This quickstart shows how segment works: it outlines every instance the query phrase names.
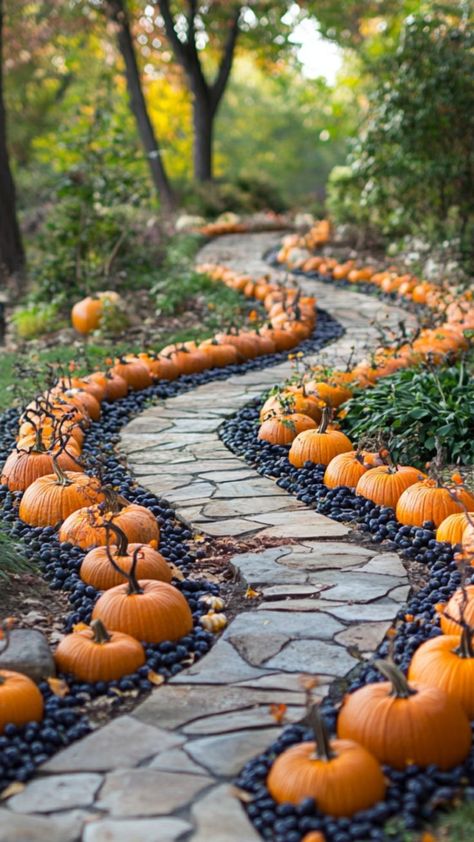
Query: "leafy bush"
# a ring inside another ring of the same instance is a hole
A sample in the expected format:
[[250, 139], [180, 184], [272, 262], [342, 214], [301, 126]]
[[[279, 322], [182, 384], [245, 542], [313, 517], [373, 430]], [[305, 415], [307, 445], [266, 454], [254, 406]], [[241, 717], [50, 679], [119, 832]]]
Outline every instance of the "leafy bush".
[[[355, 221], [368, 221], [388, 234], [397, 236], [417, 229], [432, 240], [458, 239], [459, 252], [467, 261], [474, 258], [472, 234], [474, 229], [474, 169], [472, 165], [474, 141], [474, 32], [466, 20], [466, 3], [453, 1], [445, 13], [439, 8], [430, 14], [411, 15], [405, 19], [397, 50], [385, 53], [372, 67], [372, 75], [378, 82], [369, 97], [368, 114], [348, 158], [349, 172], [338, 183], [337, 172], [331, 179], [331, 205], [334, 213], [345, 222], [348, 210], [354, 210]], [[359, 194], [359, 209], [353, 200], [354, 190]]]
[[246, 214], [271, 209], [277, 211], [285, 211], [285, 204], [276, 187], [263, 179], [247, 179], [243, 177], [231, 182], [224, 181], [203, 185], [195, 184], [184, 189], [181, 196], [181, 203], [188, 212], [208, 217], [214, 217], [224, 212], [229, 211]]
[[8, 580], [12, 574], [18, 574], [24, 572], [32, 571], [32, 566], [25, 557], [21, 554], [21, 550], [19, 546], [13, 543], [12, 539], [5, 532], [0, 529], [0, 580]]
[[344, 406], [349, 410], [343, 422], [343, 430], [355, 441], [366, 436], [382, 436], [397, 461], [421, 467], [436, 454], [437, 441], [443, 450], [447, 462], [468, 465], [474, 463], [474, 382], [472, 367], [467, 360], [462, 360], [453, 365], [439, 369], [423, 367], [402, 370], [391, 376], [380, 380], [374, 387], [360, 392]]
[[30, 340], [47, 333], [51, 333], [64, 325], [64, 321], [60, 318], [58, 305], [55, 303], [32, 303], [16, 310], [12, 317], [16, 332], [21, 339]]

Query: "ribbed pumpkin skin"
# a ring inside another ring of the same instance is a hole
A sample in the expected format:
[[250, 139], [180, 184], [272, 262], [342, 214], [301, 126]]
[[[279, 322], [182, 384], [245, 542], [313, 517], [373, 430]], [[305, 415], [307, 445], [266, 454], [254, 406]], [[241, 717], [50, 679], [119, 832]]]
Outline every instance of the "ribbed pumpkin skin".
[[369, 470], [361, 477], [356, 487], [356, 494], [362, 496], [378, 505], [395, 508], [399, 499], [404, 491], [419, 480], [422, 475], [417, 469], [409, 466], [398, 466], [396, 472], [388, 466], [384, 465]]
[[[461, 632], [461, 626], [455, 621], [461, 619], [461, 607], [464, 601], [464, 597], [462, 589], [457, 589], [443, 608], [440, 614], [440, 623], [443, 633], [450, 636], [455, 635], [459, 636]], [[474, 626], [474, 585], [469, 585], [466, 587], [467, 597], [467, 602], [464, 608], [464, 619], [469, 625]], [[443, 611], [454, 619], [449, 619]]]
[[53, 526], [66, 519], [73, 513], [86, 506], [103, 501], [105, 498], [98, 480], [85, 474], [68, 471], [64, 474], [72, 482], [68, 485], [61, 485], [54, 473], [39, 478], [27, 488], [22, 498], [19, 509], [19, 515], [20, 519], [32, 526]]
[[301, 432], [307, 430], [316, 428], [316, 422], [308, 416], [296, 413], [284, 415], [277, 415], [264, 421], [261, 425], [258, 434], [258, 438], [277, 445], [286, 445], [291, 444], [295, 437]]
[[303, 467], [306, 461], [327, 466], [333, 458], [341, 453], [352, 451], [353, 447], [351, 442], [343, 433], [333, 430], [324, 433], [320, 433], [316, 430], [308, 430], [298, 435], [294, 440], [290, 449], [288, 458], [291, 464], [298, 468]]
[[260, 421], [263, 421], [272, 416], [293, 413], [306, 415], [318, 422], [321, 420], [322, 410], [319, 402], [315, 398], [307, 397], [296, 391], [288, 391], [271, 396], [265, 401], [260, 412]]
[[111, 369], [111, 373], [120, 377], [125, 380], [130, 390], [134, 391], [144, 389], [152, 385], [152, 380], [150, 372], [144, 363], [140, 360], [136, 358], [123, 361], [118, 361]]
[[405, 491], [399, 500], [396, 511], [396, 516], [401, 524], [413, 526], [421, 526], [424, 521], [432, 521], [437, 528], [449, 515], [463, 512], [462, 503], [469, 510], [474, 508], [474, 496], [465, 490], [458, 488], [452, 490], [458, 495], [459, 503], [452, 499], [447, 488], [438, 488], [432, 479], [417, 483]]
[[118, 632], [110, 632], [110, 640], [100, 643], [93, 641], [93, 629], [85, 629], [68, 634], [60, 643], [54, 656], [56, 665], [58, 671], [66, 674], [70, 673], [80, 680], [94, 683], [100, 681], [111, 681], [133, 673], [146, 662], [145, 653], [142, 645], [132, 636]]
[[323, 478], [323, 482], [325, 486], [332, 489], [343, 486], [354, 489], [362, 475], [366, 473], [368, 469], [364, 465], [357, 457], [357, 451], [350, 451], [336, 456], [331, 461], [327, 467]]
[[[437, 530], [436, 535], [436, 540], [440, 542], [448, 542], [454, 545], [462, 543], [464, 532], [469, 524], [466, 515], [462, 512], [458, 512], [458, 513], [450, 515], [442, 521]], [[471, 517], [474, 522], [474, 512], [470, 512]]]
[[[421, 682], [443, 690], [462, 707], [470, 720], [474, 719], [474, 657], [464, 658], [457, 655], [455, 651], [460, 645], [460, 635], [442, 635], [425, 641], [414, 653], [409, 670], [409, 680]], [[445, 742], [450, 745], [453, 741], [455, 732], [450, 729], [445, 731]]]
[[463, 761], [469, 752], [471, 743], [471, 733], [469, 721], [457, 701], [436, 686], [427, 686], [432, 684], [427, 676], [417, 676], [416, 682], [410, 685], [419, 692], [406, 698], [398, 698], [393, 695], [391, 681], [369, 684], [347, 696], [339, 713], [337, 727], [338, 736], [343, 739], [350, 739], [362, 745], [382, 763], [401, 770], [412, 763], [423, 766], [434, 764], [445, 770], [452, 768]]
[[[159, 527], [155, 517], [151, 511], [144, 507], [134, 504], [130, 504], [117, 513], [107, 512], [103, 513], [96, 505], [79, 509], [66, 519], [60, 528], [59, 541], [69, 541], [74, 545], [87, 550], [106, 544], [106, 530], [101, 526], [107, 521], [112, 520], [125, 534], [129, 543], [144, 543], [149, 544], [154, 541], [158, 547], [160, 534]], [[115, 537], [111, 536], [110, 543], [116, 543]]]
[[332, 407], [338, 407], [343, 403], [352, 397], [352, 391], [341, 385], [332, 385], [323, 381], [308, 381], [305, 385], [305, 389], [308, 394], [312, 394]]
[[228, 344], [221, 344], [210, 341], [208, 342], [202, 342], [199, 346], [199, 350], [205, 354], [209, 359], [212, 367], [224, 367], [228, 365], [232, 365], [238, 362], [239, 355], [235, 346]]
[[44, 706], [43, 697], [35, 683], [25, 675], [10, 670], [0, 670], [0, 734], [2, 734], [5, 727], [9, 722], [21, 727], [31, 721], [39, 722], [43, 717]]
[[[39, 478], [46, 475], [50, 475], [53, 468], [51, 454], [40, 451], [23, 451], [13, 450], [4, 464], [0, 480], [2, 484], [7, 485], [10, 491], [24, 491]], [[64, 452], [56, 455], [58, 465], [63, 471], [82, 472], [83, 468], [72, 456]]]
[[[112, 557], [122, 569], [129, 573], [132, 566], [134, 551], [139, 548], [136, 570], [136, 578], [141, 579], [152, 579], [171, 583], [172, 576], [171, 569], [162, 555], [150, 546], [138, 544], [129, 544], [127, 555], [117, 555], [117, 547], [112, 547], [111, 552]], [[124, 583], [125, 579], [110, 564], [105, 547], [101, 546], [90, 550], [84, 558], [80, 570], [80, 576], [83, 581], [99, 590], [106, 590]]]
[[366, 749], [351, 741], [335, 739], [331, 741], [331, 748], [337, 756], [329, 761], [314, 759], [316, 746], [314, 742], [304, 742], [291, 747], [277, 757], [267, 778], [267, 786], [272, 797], [279, 803], [287, 802], [296, 804], [305, 798], [313, 797], [317, 800], [318, 807], [323, 813], [337, 817], [350, 817], [360, 810], [368, 808], [384, 798], [386, 786], [383, 774], [377, 761]]
[[86, 334], [96, 329], [99, 325], [103, 307], [103, 302], [99, 299], [95, 299], [88, 297], [74, 304], [71, 313], [71, 318], [73, 326], [79, 333]]
[[193, 622], [191, 611], [185, 597], [173, 585], [153, 580], [139, 580], [143, 593], [129, 595], [127, 584], [118, 586], [104, 592], [94, 606], [92, 618], [101, 620], [109, 631], [120, 631], [142, 641], [150, 643], [159, 643], [166, 640], [175, 641], [182, 637], [192, 630]]

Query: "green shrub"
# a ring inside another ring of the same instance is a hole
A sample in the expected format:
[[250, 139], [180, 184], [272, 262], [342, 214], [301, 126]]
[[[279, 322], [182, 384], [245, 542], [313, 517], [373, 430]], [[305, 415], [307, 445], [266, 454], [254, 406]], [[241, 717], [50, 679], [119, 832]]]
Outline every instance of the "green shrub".
[[201, 185], [195, 184], [184, 187], [180, 198], [182, 206], [190, 213], [212, 218], [224, 212], [229, 211], [244, 214], [267, 210], [282, 211], [287, 207], [276, 187], [263, 179], [258, 179], [242, 177], [233, 181], [217, 181], [212, 184]]
[[33, 339], [44, 334], [52, 332], [64, 326], [65, 322], [59, 315], [59, 306], [55, 303], [31, 303], [26, 306], [16, 310], [12, 317], [16, 332], [19, 338], [27, 340]]
[[398, 462], [421, 467], [435, 456], [438, 441], [447, 462], [470, 466], [474, 461], [474, 382], [471, 356], [471, 362], [465, 359], [447, 367], [430, 369], [426, 367], [402, 370], [391, 376], [381, 379], [374, 387], [361, 391], [345, 405], [349, 412], [343, 422], [343, 429], [354, 442], [367, 436], [381, 436]]
[[20, 546], [16, 545], [7, 533], [0, 529], [0, 580], [7, 580], [13, 574], [18, 574], [22, 572], [27, 572], [33, 570], [32, 566], [22, 554]]

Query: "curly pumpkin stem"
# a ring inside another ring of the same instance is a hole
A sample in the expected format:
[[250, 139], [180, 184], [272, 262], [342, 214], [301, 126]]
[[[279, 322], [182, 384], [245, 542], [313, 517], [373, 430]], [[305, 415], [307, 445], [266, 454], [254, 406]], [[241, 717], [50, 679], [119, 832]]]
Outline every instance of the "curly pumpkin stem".
[[332, 418], [332, 409], [329, 405], [325, 405], [322, 411], [322, 416], [320, 424], [317, 431], [320, 435], [326, 433], [329, 424]]
[[98, 619], [91, 621], [90, 626], [92, 630], [93, 634], [92, 638], [93, 642], [101, 645], [105, 644], [111, 640], [111, 636], [104, 625], [100, 619]]
[[136, 569], [138, 561], [138, 556], [142, 546], [137, 547], [133, 554], [132, 565], [129, 572], [126, 571], [118, 565], [112, 555], [109, 541], [111, 526], [110, 522], [99, 525], [106, 529], [106, 543], [105, 547], [107, 557], [114, 570], [124, 577], [128, 583], [128, 595], [144, 593], [141, 587], [136, 576]]
[[104, 510], [110, 511], [114, 514], [118, 514], [124, 507], [129, 505], [129, 502], [121, 495], [110, 486], [106, 485], [101, 488], [105, 498], [103, 505]]
[[310, 708], [308, 715], [308, 723], [313, 731], [316, 748], [314, 758], [328, 762], [335, 757], [330, 745], [330, 737], [325, 723], [318, 706], [315, 704]]
[[398, 668], [395, 664], [388, 661], [377, 659], [374, 663], [375, 668], [392, 684], [392, 688], [391, 695], [397, 698], [408, 698], [413, 695], [416, 695], [417, 691], [410, 687], [406, 678], [402, 672]]
[[123, 530], [115, 523], [111, 521], [101, 525], [109, 531], [107, 535], [107, 543], [109, 543], [109, 532], [112, 531], [115, 535], [117, 539], [117, 552], [118, 556], [123, 556], [127, 555], [128, 545], [128, 540], [127, 536]]

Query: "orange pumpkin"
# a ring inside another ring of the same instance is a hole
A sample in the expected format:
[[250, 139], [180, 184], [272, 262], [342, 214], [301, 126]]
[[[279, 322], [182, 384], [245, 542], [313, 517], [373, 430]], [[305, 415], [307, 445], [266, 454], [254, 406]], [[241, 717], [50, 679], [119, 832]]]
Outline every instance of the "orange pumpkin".
[[22, 497], [19, 509], [19, 515], [20, 519], [32, 526], [54, 526], [68, 518], [71, 514], [85, 506], [102, 502], [105, 498], [99, 480], [84, 473], [67, 471], [63, 473], [54, 458], [54, 473], [40, 477], [28, 487]]
[[405, 490], [414, 484], [419, 482], [420, 478], [423, 474], [415, 468], [408, 466], [400, 466], [385, 465], [372, 468], [362, 475], [356, 486], [356, 494], [372, 501], [377, 505], [395, 508], [400, 497]]
[[364, 454], [358, 451], [350, 451], [339, 454], [332, 459], [326, 469], [323, 479], [323, 483], [329, 488], [335, 488], [343, 486], [355, 489], [360, 478], [368, 469], [364, 461]]
[[146, 365], [139, 359], [135, 357], [125, 358], [119, 356], [111, 370], [112, 374], [120, 377], [125, 380], [130, 390], [135, 391], [141, 390], [147, 388], [152, 385], [152, 379], [149, 371]]
[[81, 565], [79, 575], [83, 581], [99, 590], [106, 590], [119, 584], [123, 584], [124, 578], [110, 563], [110, 555], [120, 568], [128, 573], [134, 562], [134, 556], [137, 552], [136, 573], [138, 579], [154, 579], [171, 583], [172, 575], [171, 569], [162, 555], [151, 546], [146, 544], [128, 543], [127, 536], [113, 521], [105, 526], [107, 541], [112, 534], [117, 538], [117, 545], [110, 547], [106, 545], [94, 548], [87, 553]]
[[432, 521], [437, 528], [450, 514], [460, 513], [465, 510], [474, 510], [474, 496], [466, 490], [457, 486], [448, 489], [440, 486], [432, 479], [426, 479], [421, 482], [417, 482], [406, 489], [399, 499], [396, 510], [396, 516], [401, 524], [413, 526], [420, 526], [426, 521]]
[[[421, 682], [445, 691], [450, 698], [461, 706], [470, 720], [474, 719], [474, 651], [472, 643], [472, 630], [465, 624], [460, 635], [442, 635], [425, 641], [414, 653], [409, 670], [409, 679], [414, 681]], [[453, 726], [444, 730], [439, 737], [441, 742], [444, 733], [446, 737], [444, 742], [451, 747], [456, 730]], [[466, 755], [470, 746], [470, 728], [469, 739]]]
[[116, 631], [108, 632], [102, 622], [96, 619], [92, 621], [90, 627], [80, 628], [67, 635], [59, 644], [54, 657], [57, 669], [60, 673], [71, 674], [81, 681], [93, 683], [101, 681], [111, 681], [133, 673], [145, 663], [145, 653], [142, 645], [133, 636]]
[[[16, 449], [11, 452], [4, 465], [0, 479], [1, 484], [7, 485], [10, 491], [24, 491], [39, 478], [52, 472], [53, 468], [52, 453], [46, 450], [33, 448], [27, 450], [21, 449]], [[78, 460], [78, 453], [58, 452], [56, 447], [55, 456], [59, 467], [62, 471], [81, 472], [83, 467]]]
[[259, 439], [267, 441], [272, 444], [279, 445], [286, 445], [291, 443], [297, 435], [305, 430], [316, 429], [316, 422], [308, 416], [296, 413], [290, 413], [288, 414], [274, 415], [273, 417], [269, 417], [261, 424], [258, 435]]
[[353, 450], [350, 440], [342, 432], [335, 430], [327, 430], [330, 416], [329, 411], [325, 407], [320, 427], [316, 430], [308, 430], [301, 433], [295, 438], [291, 446], [288, 457], [291, 464], [298, 468], [302, 468], [307, 461], [327, 466], [336, 455]]
[[292, 746], [277, 757], [270, 770], [267, 780], [267, 787], [272, 797], [279, 803], [297, 804], [305, 798], [314, 798], [322, 812], [335, 817], [350, 817], [360, 810], [367, 809], [384, 798], [386, 787], [384, 776], [378, 762], [365, 748], [350, 740], [334, 739], [330, 741], [319, 715], [312, 710], [311, 719], [315, 734], [315, 742], [305, 742]]
[[338, 736], [342, 739], [350, 739], [362, 745], [382, 763], [401, 770], [412, 763], [423, 766], [434, 764], [445, 771], [464, 761], [470, 750], [471, 742], [470, 724], [459, 703], [446, 692], [433, 685], [428, 674], [409, 676], [410, 684], [400, 671], [391, 663], [378, 660], [374, 664], [388, 680], [365, 685], [346, 697], [339, 713], [337, 727]]
[[[59, 541], [69, 541], [74, 545], [86, 550], [103, 545], [107, 543], [104, 525], [110, 521], [120, 527], [130, 543], [159, 544], [159, 526], [153, 513], [145, 507], [129, 503], [121, 497], [114, 497], [107, 492], [107, 500], [105, 504], [94, 505], [81, 508], [74, 512], [65, 520], [60, 529], [59, 536]], [[115, 544], [116, 539], [111, 536], [110, 541]]]
[[[461, 544], [463, 539], [463, 535], [469, 525], [468, 517], [462, 512], [458, 512], [447, 517], [441, 522], [437, 529], [436, 536], [436, 540], [440, 542], [447, 542], [453, 545]], [[469, 512], [471, 519], [474, 520], [474, 512]]]
[[469, 626], [474, 626], [474, 585], [467, 585], [466, 587], [457, 589], [446, 604], [437, 604], [437, 610], [440, 616], [440, 623], [442, 631], [446, 635], [461, 635], [463, 619]]

